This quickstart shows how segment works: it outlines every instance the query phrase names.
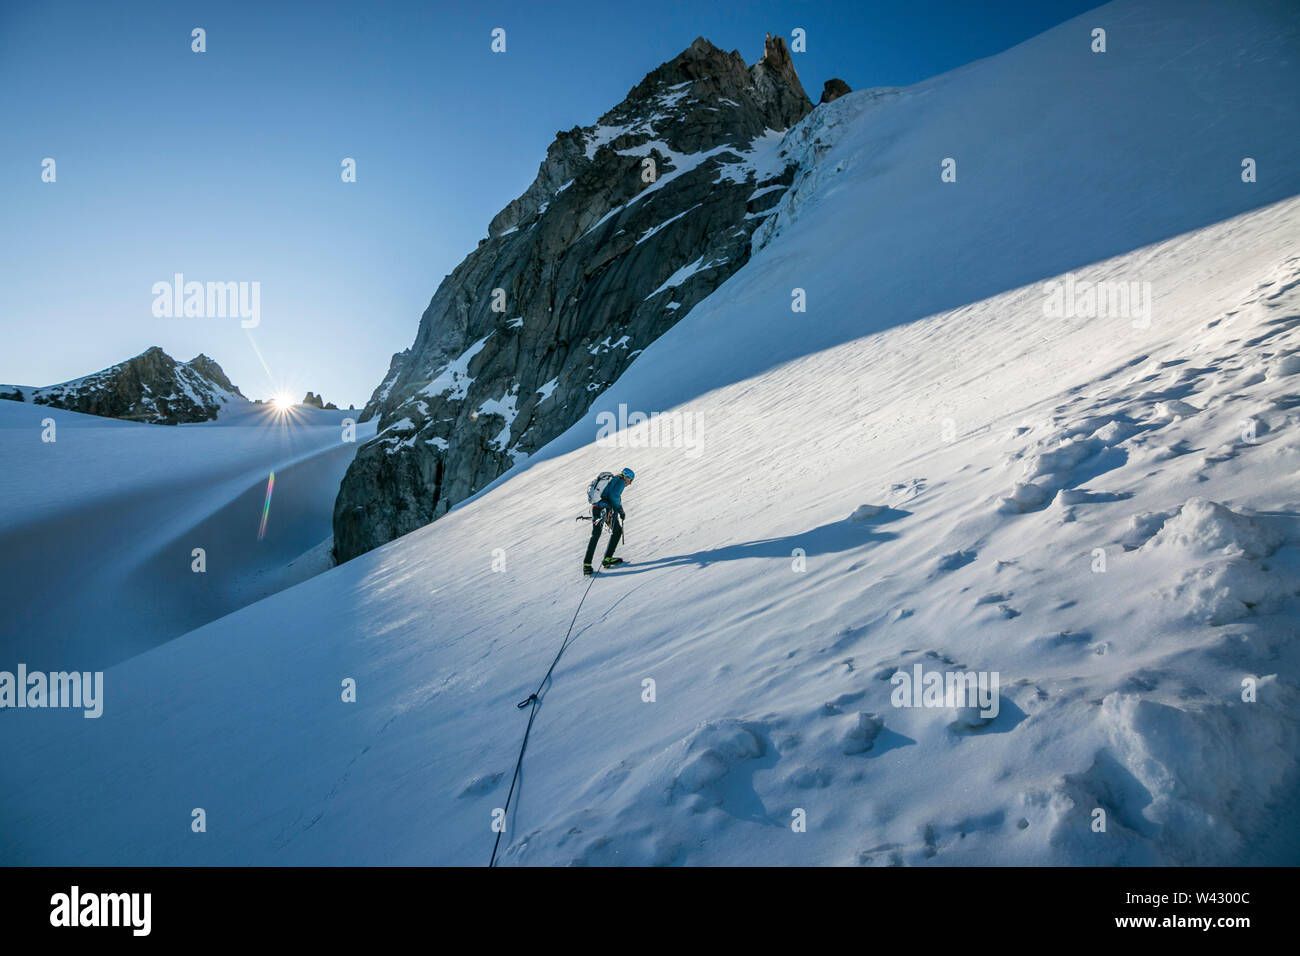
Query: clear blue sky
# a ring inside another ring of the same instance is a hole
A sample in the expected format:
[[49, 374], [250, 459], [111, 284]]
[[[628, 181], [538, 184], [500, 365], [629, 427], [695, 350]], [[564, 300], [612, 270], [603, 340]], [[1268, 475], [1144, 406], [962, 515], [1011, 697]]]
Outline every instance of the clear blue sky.
[[[912, 83], [1000, 51], [1097, 5], [1089, 0], [908, 0], [904, 2], [574, 2], [458, 3], [420, 2], [177, 2], [0, 0], [0, 288], [0, 382], [42, 386], [86, 374], [158, 345], [182, 361], [202, 351], [216, 359], [251, 398], [310, 389], [343, 406], [365, 403], [394, 353], [412, 344], [419, 317], [439, 282], [485, 235], [488, 219], [529, 184], [555, 131], [593, 122], [653, 68], [702, 35], [752, 62], [761, 55], [763, 34], [807, 30], [808, 50], [794, 61], [814, 101], [827, 77], [840, 76], [854, 88]], [[270, 371], [269, 377], [237, 319], [154, 318], [152, 285], [178, 272], [189, 280], [261, 282], [261, 325], [251, 331]], [[504, 56], [488, 49], [494, 27], [508, 30]], [[357, 159], [357, 183], [340, 182], [342, 158]], [[207, 30], [207, 53], [190, 52], [193, 27]], [[43, 158], [57, 162], [57, 183], [41, 183]]]

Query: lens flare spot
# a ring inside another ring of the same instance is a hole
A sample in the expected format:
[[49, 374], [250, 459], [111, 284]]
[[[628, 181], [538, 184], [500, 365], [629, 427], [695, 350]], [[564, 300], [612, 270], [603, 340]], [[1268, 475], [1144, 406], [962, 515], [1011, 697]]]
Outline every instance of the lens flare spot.
[[275, 478], [274, 472], [271, 472], [268, 479], [263, 511], [258, 532], [258, 540], [260, 541], [264, 538], [267, 526]]

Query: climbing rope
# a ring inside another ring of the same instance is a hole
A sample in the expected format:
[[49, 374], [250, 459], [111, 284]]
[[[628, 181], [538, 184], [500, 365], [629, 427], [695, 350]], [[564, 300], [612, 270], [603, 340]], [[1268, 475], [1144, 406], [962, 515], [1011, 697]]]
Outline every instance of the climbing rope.
[[516, 706], [520, 709], [532, 705], [531, 711], [517, 760], [502, 817], [501, 829], [497, 831], [489, 867], [494, 866], [502, 834], [507, 826], [509, 808], [520, 772], [524, 755], [540, 701], [540, 695], [569, 643], [577, 617], [597, 574], [593, 574], [585, 590], [572, 619], [562, 645], [535, 692]]

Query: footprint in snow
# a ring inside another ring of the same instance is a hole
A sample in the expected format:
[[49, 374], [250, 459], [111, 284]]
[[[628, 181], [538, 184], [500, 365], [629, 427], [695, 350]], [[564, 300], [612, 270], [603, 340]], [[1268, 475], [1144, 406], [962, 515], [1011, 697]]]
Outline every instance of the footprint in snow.
[[923, 653], [926, 657], [937, 660], [946, 665], [964, 668], [966, 665], [957, 664], [955, 660], [940, 652], [934, 650], [930, 650]]
[[[902, 845], [895, 843], [886, 843], [858, 852], [857, 859], [858, 865], [863, 866], [881, 865], [900, 866], [904, 865], [901, 853]], [[878, 864], [877, 859], [883, 855], [884, 859]]]
[[924, 845], [923, 856], [928, 859], [932, 858], [937, 854], [936, 837], [933, 824], [927, 823], [922, 829], [922, 836]]
[[1074, 647], [1091, 643], [1092, 637], [1091, 632], [1075, 632], [1066, 630], [1054, 634], [1042, 636], [1035, 639], [1035, 643], [1051, 648]]
[[811, 766], [804, 766], [793, 772], [788, 779], [789, 784], [799, 789], [823, 789], [830, 785], [833, 779], [832, 773], [824, 768]]
[[1019, 616], [1020, 612], [1009, 604], [1010, 593], [993, 592], [976, 600], [976, 607], [996, 605], [1003, 618], [1012, 619]]
[[493, 790], [504, 776], [504, 772], [497, 772], [477, 776], [471, 779], [462, 790], [459, 796], [464, 797], [480, 796]]
[[1164, 675], [1158, 672], [1143, 669], [1128, 676], [1126, 683], [1127, 687], [1143, 693], [1149, 693], [1158, 687]]
[[961, 550], [942, 556], [937, 562], [932, 576], [953, 571], [973, 562], [977, 556], [977, 552], [973, 550]]
[[819, 710], [820, 715], [825, 716], [837, 715], [843, 713], [843, 708], [858, 701], [866, 695], [866, 691], [856, 691], [842, 694], [832, 700], [825, 702]]

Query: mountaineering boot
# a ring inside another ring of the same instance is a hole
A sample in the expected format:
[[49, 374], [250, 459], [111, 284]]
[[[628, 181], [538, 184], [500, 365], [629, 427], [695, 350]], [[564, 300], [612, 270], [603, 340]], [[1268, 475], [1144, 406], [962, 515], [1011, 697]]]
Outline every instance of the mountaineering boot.
[[593, 566], [589, 563], [583, 563], [583, 572], [584, 576], [589, 576], [593, 574]]
[[602, 568], [611, 568], [625, 563], [621, 557], [607, 557], [602, 560]]

